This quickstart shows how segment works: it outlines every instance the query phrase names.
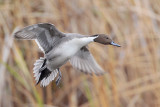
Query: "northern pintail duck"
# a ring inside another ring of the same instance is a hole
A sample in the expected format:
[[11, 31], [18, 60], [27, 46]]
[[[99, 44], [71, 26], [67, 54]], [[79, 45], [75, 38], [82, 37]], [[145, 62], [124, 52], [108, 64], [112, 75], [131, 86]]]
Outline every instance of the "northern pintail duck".
[[35, 62], [33, 70], [34, 70], [34, 75], [37, 85], [40, 81], [41, 82], [41, 86], [46, 86], [53, 80], [54, 80], [58, 73], [59, 73], [58, 77], [56, 81], [56, 85], [58, 85], [61, 79], [61, 73], [59, 68], [63, 65], [68, 61], [70, 61], [71, 65], [75, 68], [83, 72], [91, 74], [93, 73], [97, 75], [105, 73], [104, 72], [104, 71], [96, 62], [92, 55], [89, 51], [87, 47], [88, 44], [92, 42], [97, 42], [106, 45], [113, 45], [119, 47], [121, 46], [113, 42], [111, 38], [104, 34], [99, 34], [88, 36], [75, 33], [63, 33], [58, 30], [53, 24], [45, 23], [39, 23], [41, 24], [36, 24], [29, 26], [26, 27], [14, 33], [14, 38], [18, 39], [35, 40], [39, 47], [43, 52], [44, 53], [44, 57], [42, 57]]

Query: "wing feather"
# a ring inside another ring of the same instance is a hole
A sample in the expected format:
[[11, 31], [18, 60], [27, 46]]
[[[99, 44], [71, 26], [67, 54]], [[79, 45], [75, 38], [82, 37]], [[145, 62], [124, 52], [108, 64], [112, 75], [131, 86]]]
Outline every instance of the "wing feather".
[[14, 38], [19, 39], [23, 39], [34, 40], [32, 39], [36, 40], [37, 43], [41, 50], [45, 53], [49, 52], [52, 48], [53, 46], [51, 45], [55, 43], [53, 42], [55, 42], [60, 38], [64, 37], [64, 34], [63, 34], [57, 30], [55, 26], [53, 24], [45, 23], [39, 23], [41, 24], [36, 24], [29, 26], [26, 27], [20, 30], [13, 35]]
[[105, 73], [103, 69], [99, 66], [92, 55], [86, 47], [83, 47], [77, 54], [70, 59], [70, 62], [73, 67], [85, 73], [91, 74], [93, 73], [97, 75], [99, 75]]

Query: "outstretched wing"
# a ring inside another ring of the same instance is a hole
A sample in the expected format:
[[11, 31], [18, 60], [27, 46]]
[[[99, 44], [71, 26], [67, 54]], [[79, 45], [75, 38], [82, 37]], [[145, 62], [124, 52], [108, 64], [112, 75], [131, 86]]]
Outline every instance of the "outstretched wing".
[[104, 70], [97, 64], [92, 55], [86, 47], [82, 47], [77, 54], [70, 59], [70, 63], [71, 63], [73, 67], [85, 73], [89, 73], [90, 74], [95, 73], [96, 75], [100, 75], [104, 73]]
[[13, 35], [15, 37], [13, 38], [20, 39], [26, 39], [30, 40], [35, 39], [38, 45], [42, 51], [46, 53], [50, 51], [52, 48], [52, 44], [53, 46], [54, 42], [63, 37], [64, 37], [64, 33], [63, 35], [60, 31], [59, 32], [53, 24], [45, 23], [39, 23], [41, 24], [36, 24], [29, 26], [26, 27], [20, 30]]

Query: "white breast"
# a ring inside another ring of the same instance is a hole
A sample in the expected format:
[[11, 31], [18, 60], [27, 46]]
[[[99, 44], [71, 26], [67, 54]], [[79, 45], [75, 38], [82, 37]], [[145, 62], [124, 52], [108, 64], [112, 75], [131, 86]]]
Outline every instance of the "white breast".
[[65, 57], [71, 57], [77, 53], [80, 49], [81, 48], [84, 46], [85, 46], [91, 42], [92, 42], [95, 37], [85, 37], [83, 38], [75, 38], [64, 43], [62, 43], [56, 51], [56, 53], [60, 54]]

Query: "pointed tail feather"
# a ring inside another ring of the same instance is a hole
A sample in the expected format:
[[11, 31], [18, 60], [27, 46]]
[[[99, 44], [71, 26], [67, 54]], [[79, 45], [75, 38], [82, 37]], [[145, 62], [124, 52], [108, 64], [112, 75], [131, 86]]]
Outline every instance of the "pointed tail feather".
[[41, 80], [41, 86], [46, 87], [50, 82], [54, 80], [58, 73], [58, 70], [57, 69], [53, 71], [48, 75]]
[[48, 69], [47, 68], [45, 64], [46, 64], [46, 59], [41, 57], [41, 58], [36, 61], [34, 65], [34, 70], [33, 68], [34, 72], [33, 71], [36, 82], [36, 85], [41, 82], [41, 86], [45, 87], [46, 86], [53, 80], [54, 80], [57, 75], [58, 71], [57, 69], [53, 71], [51, 71]]

